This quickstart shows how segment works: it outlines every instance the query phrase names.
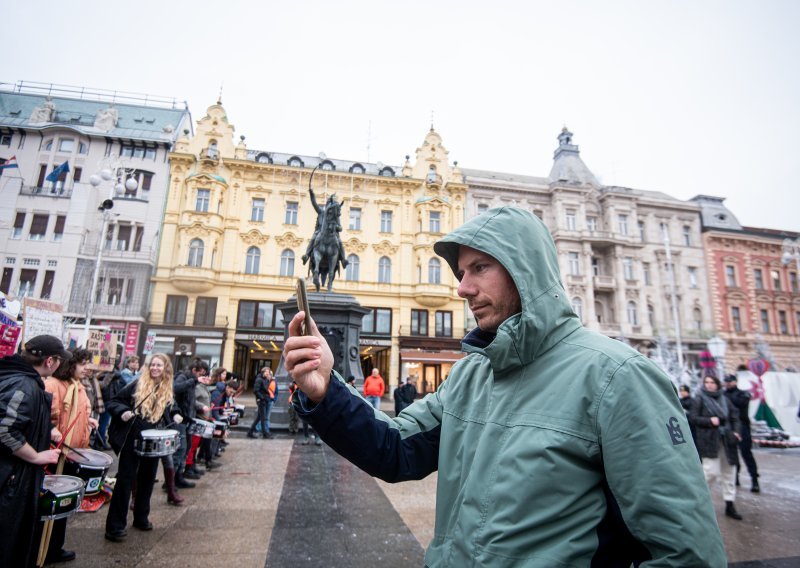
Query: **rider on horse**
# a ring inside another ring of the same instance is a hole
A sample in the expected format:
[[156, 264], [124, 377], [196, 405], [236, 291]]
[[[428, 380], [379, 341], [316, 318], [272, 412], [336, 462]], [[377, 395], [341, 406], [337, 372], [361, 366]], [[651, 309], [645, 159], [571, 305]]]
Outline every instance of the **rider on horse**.
[[[309, 188], [309, 191], [312, 205], [317, 213], [317, 217], [314, 232], [307, 247], [306, 253], [302, 257], [303, 265], [307, 262], [311, 256], [317, 244], [322, 224], [322, 220], [329, 207], [337, 207], [338, 205], [334, 194], [329, 197], [327, 202], [324, 207], [320, 207], [317, 203], [313, 189]], [[337, 238], [339, 250], [339, 258], [342, 264], [343, 268], [347, 268], [348, 264], [342, 242], [338, 235], [342, 229], [339, 217], [337, 216], [335, 229], [337, 234]]]

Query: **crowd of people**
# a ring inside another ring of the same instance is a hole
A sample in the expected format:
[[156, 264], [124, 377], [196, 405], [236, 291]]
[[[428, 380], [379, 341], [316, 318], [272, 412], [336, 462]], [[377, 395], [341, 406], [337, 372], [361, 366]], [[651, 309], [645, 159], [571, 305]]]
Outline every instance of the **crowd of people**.
[[[42, 334], [25, 343], [18, 354], [0, 359], [0, 510], [18, 513], [0, 515], [0, 566], [26, 567], [76, 559], [76, 552], [64, 549], [68, 517], [40, 520], [39, 501], [46, 475], [59, 476], [71, 456], [112, 449], [119, 459], [105, 525], [105, 539], [118, 543], [127, 537], [128, 513], [133, 512], [132, 527], [145, 531], [152, 530], [150, 503], [159, 465], [162, 464], [167, 503], [180, 506], [184, 500], [177, 490], [196, 487], [193, 481], [220, 466], [219, 459], [226, 447], [226, 421], [237, 412], [235, 398], [244, 388], [221, 367], [209, 374], [209, 365], [199, 359], [175, 376], [169, 356], [159, 353], [152, 354], [141, 368], [138, 356], [128, 356], [121, 369], [98, 374], [89, 370], [90, 352], [82, 348], [66, 350], [59, 338]], [[156, 432], [155, 451], [149, 448], [149, 432]]]

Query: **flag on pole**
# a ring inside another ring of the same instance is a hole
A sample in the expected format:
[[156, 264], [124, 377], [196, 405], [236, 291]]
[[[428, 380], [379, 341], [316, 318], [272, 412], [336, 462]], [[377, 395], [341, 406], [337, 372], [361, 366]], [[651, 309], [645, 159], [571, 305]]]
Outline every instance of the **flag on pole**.
[[56, 167], [45, 179], [51, 182], [57, 182], [59, 178], [62, 174], [68, 173], [70, 170], [69, 165], [67, 161], [62, 164]]
[[16, 156], [13, 156], [9, 159], [4, 161], [4, 163], [0, 164], [0, 170], [5, 170], [15, 168], [19, 168], [17, 161]]

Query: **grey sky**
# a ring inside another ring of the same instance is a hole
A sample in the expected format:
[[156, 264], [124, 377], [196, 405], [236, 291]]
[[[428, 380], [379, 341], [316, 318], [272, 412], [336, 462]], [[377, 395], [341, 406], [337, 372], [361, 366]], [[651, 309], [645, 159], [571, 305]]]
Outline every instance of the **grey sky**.
[[366, 160], [369, 123], [371, 127], [369, 160], [397, 165], [421, 143], [432, 119], [453, 159], [464, 167], [547, 176], [558, 132], [565, 123], [572, 130], [584, 160], [603, 183], [661, 191], [685, 200], [699, 193], [723, 196], [742, 224], [798, 231], [798, 181], [800, 177], [800, 76], [798, 72], [800, 1], [680, 1], [528, 2], [423, 1], [157, 2], [146, 0], [135, 3], [18, 1], [4, 9], [6, 51], [0, 81], [30, 80], [165, 95], [188, 101], [195, 121], [217, 98], [221, 83], [228, 116], [250, 148]]

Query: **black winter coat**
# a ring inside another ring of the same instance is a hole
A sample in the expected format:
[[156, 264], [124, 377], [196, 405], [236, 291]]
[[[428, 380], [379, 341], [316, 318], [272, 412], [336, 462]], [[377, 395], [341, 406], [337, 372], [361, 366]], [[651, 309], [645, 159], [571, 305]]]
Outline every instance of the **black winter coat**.
[[33, 542], [35, 529], [38, 518], [38, 500], [45, 473], [41, 466], [31, 464], [11, 455], [27, 442], [38, 452], [48, 449], [50, 442], [50, 419], [51, 395], [45, 391], [44, 382], [35, 369], [17, 354], [0, 360], [0, 512], [0, 566], [26, 567], [35, 565], [38, 543]]
[[738, 410], [742, 429], [750, 431], [749, 407], [751, 396], [749, 392], [742, 390], [738, 388], [729, 389], [725, 390], [725, 395], [729, 400]]
[[[711, 393], [703, 390], [694, 398], [688, 421], [696, 426], [696, 445], [701, 458], [717, 458], [721, 438], [728, 462], [731, 466], [737, 464], [737, 443], [731, 439], [728, 433], [739, 432], [740, 423], [738, 410], [727, 399], [721, 392]], [[719, 417], [720, 424], [716, 427], [712, 425], [711, 420], [713, 416]]]
[[168, 405], [163, 415], [157, 422], [153, 423], [146, 420], [138, 414], [128, 422], [124, 422], [121, 417], [126, 411], [134, 411], [135, 405], [133, 396], [139, 383], [139, 379], [135, 379], [121, 390], [107, 405], [107, 409], [112, 418], [109, 430], [109, 442], [115, 452], [119, 455], [124, 445], [132, 446], [135, 440], [143, 430], [159, 428], [164, 428], [173, 420], [175, 415], [181, 414], [179, 408], [173, 403]]
[[195, 388], [198, 382], [196, 377], [189, 371], [185, 371], [175, 376], [173, 380], [173, 391], [175, 399], [175, 403], [180, 410], [180, 414], [184, 417], [186, 423], [191, 419], [196, 418], [195, 399]]

